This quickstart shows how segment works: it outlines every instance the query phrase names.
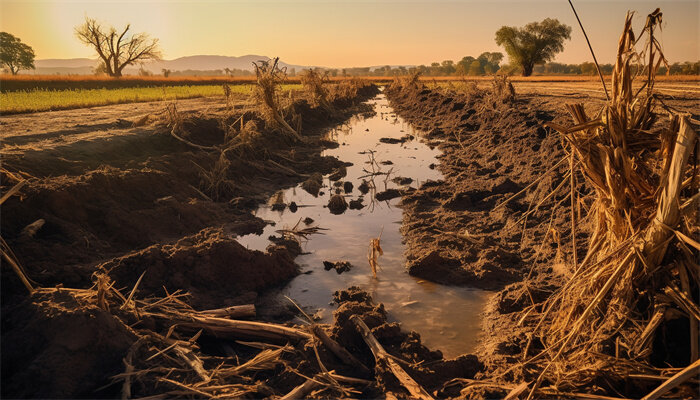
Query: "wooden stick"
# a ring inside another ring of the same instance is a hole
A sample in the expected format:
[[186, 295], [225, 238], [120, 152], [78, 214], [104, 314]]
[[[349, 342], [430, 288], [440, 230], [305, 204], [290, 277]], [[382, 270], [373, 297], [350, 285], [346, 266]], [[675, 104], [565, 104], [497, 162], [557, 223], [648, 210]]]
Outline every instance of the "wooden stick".
[[27, 182], [27, 180], [23, 180], [19, 182], [4, 194], [0, 199], [0, 205], [2, 204], [13, 195], [19, 191]]
[[366, 374], [371, 374], [371, 371], [355, 357], [337, 342], [328, 336], [323, 328], [318, 325], [313, 325], [312, 330], [313, 334], [340, 360], [347, 365], [353, 366], [359, 369]]
[[653, 400], [658, 398], [679, 385], [692, 378], [697, 376], [700, 372], [700, 360], [698, 360], [693, 363], [670, 378], [650, 393], [641, 399], [644, 400]]
[[700, 308], [695, 304], [691, 298], [674, 286], [669, 286], [664, 289], [664, 293], [669, 297], [682, 309], [689, 315], [691, 319], [695, 319], [696, 321], [700, 321]]
[[510, 391], [503, 400], [514, 400], [518, 398], [528, 388], [528, 382], [524, 382], [519, 385], [515, 387], [511, 390]]
[[200, 311], [199, 313], [208, 316], [214, 317], [231, 318], [254, 317], [256, 316], [256, 309], [254, 304], [249, 304], [245, 305], [232, 306], [223, 308]]
[[307, 394], [320, 385], [319, 383], [313, 380], [309, 379], [307, 381], [300, 385], [296, 387], [291, 391], [284, 396], [279, 399], [281, 400], [291, 400], [300, 399], [304, 398]]
[[652, 337], [659, 325], [663, 322], [666, 309], [665, 305], [656, 304], [655, 307], [654, 312], [647, 325], [633, 347], [633, 352], [639, 354], [642, 350], [648, 346]]
[[208, 374], [204, 367], [202, 360], [193, 352], [189, 349], [179, 345], [176, 345], [174, 348], [175, 353], [189, 366], [191, 367], [204, 382], [209, 382], [211, 378]]
[[20, 279], [23, 284], [31, 295], [35, 290], [22, 270], [22, 268], [4, 251], [2, 251], [2, 256], [6, 261], [12, 268]]
[[166, 315], [155, 315], [163, 317], [172, 322], [184, 326], [207, 330], [217, 336], [235, 339], [243, 337], [248, 338], [275, 340], [283, 341], [288, 340], [308, 340], [312, 338], [310, 334], [300, 329], [275, 324], [250, 321], [235, 320], [215, 317], [206, 317], [192, 316], [190, 320], [178, 321], [177, 317]]
[[426, 390], [411, 378], [395, 360], [392, 356], [388, 354], [381, 344], [377, 340], [366, 325], [357, 315], [353, 315], [351, 319], [362, 336], [363, 339], [374, 355], [377, 364], [384, 363], [394, 375], [408, 391], [413, 398], [425, 400], [433, 400], [432, 396], [429, 395]]

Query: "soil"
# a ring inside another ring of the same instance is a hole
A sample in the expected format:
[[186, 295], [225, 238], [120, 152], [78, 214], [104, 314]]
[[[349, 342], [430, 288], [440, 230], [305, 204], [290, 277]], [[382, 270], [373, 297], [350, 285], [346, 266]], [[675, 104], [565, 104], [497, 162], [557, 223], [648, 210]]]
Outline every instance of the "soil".
[[[404, 220], [402, 230], [407, 246], [408, 271], [413, 275], [440, 283], [462, 285], [494, 290], [522, 279], [530, 273], [556, 275], [557, 271], [544, 272], [553, 264], [566, 262], [571, 256], [568, 190], [559, 190], [550, 200], [537, 207], [538, 202], [557, 187], [564, 177], [567, 165], [555, 166], [564, 156], [557, 134], [542, 125], [549, 121], [561, 121], [566, 117], [561, 111], [547, 107], [533, 98], [521, 98], [508, 102], [493, 100], [484, 92], [464, 93], [449, 93], [425, 88], [420, 90], [386, 90], [392, 105], [402, 117], [427, 134], [425, 140], [441, 150], [439, 169], [444, 176], [443, 180], [426, 182], [419, 189], [403, 195]], [[577, 232], [577, 243], [585, 244], [587, 227], [581, 223]], [[530, 189], [505, 203], [553, 167], [551, 172]], [[584, 194], [587, 188], [580, 187]], [[579, 252], [586, 250], [580, 246]]]
[[[443, 284], [467, 286], [497, 291], [487, 305], [482, 323], [485, 334], [476, 351], [485, 368], [478, 376], [489, 379], [518, 360], [527, 343], [524, 328], [517, 325], [520, 310], [543, 301], [562, 284], [569, 272], [564, 265], [572, 258], [569, 192], [569, 181], [545, 203], [536, 206], [564, 180], [568, 164], [556, 165], [565, 155], [556, 132], [544, 127], [547, 121], [560, 122], [567, 120], [563, 108], [531, 96], [517, 96], [514, 100], [504, 101], [485, 91], [461, 93], [426, 88], [410, 90], [391, 88], [386, 92], [396, 113], [426, 133], [424, 140], [442, 151], [437, 167], [443, 174], [443, 180], [426, 182], [415, 191], [404, 194], [401, 202], [404, 212], [402, 232], [406, 245], [407, 269], [411, 275]], [[578, 259], [585, 253], [585, 245], [590, 227], [584, 219], [577, 226]], [[470, 397], [502, 397], [508, 393], [481, 389], [468, 393]], [[581, 184], [583, 177], [578, 177], [577, 191], [583, 196], [589, 189]], [[505, 380], [517, 382], [524, 377], [511, 375]]]
[[[562, 148], [559, 134], [544, 125], [549, 121], [566, 126], [572, 124], [564, 105], [577, 96], [518, 93], [511, 99], [477, 88], [465, 91], [422, 87], [405, 88], [395, 85], [384, 91], [400, 116], [425, 133], [424, 140], [442, 151], [437, 167], [443, 174], [443, 180], [426, 182], [414, 191], [403, 194], [402, 205], [404, 212], [402, 232], [406, 245], [407, 269], [411, 275], [443, 284], [475, 287], [496, 291], [484, 310], [483, 335], [476, 352], [485, 369], [476, 378], [517, 384], [537, 380], [536, 372], [514, 368], [526, 357], [542, 350], [541, 342], [527, 343], [529, 327], [521, 325], [522, 311], [545, 300], [572, 275], [567, 266], [572, 264], [570, 184], [568, 175], [568, 158]], [[584, 218], [590, 205], [585, 197], [590, 190], [578, 174], [575, 189], [581, 202], [573, 209], [577, 217], [576, 250], [579, 262], [585, 254], [587, 241], [593, 222]], [[477, 385], [455, 395], [471, 398], [503, 398], [509, 391]], [[665, 104], [697, 116], [698, 98], [665, 98]], [[602, 100], [592, 101], [584, 96], [573, 101], [585, 102], [587, 114], [592, 115], [602, 106]], [[640, 396], [655, 388], [654, 384], [644, 384], [628, 392]], [[591, 388], [590, 393], [616, 395], [600, 388]]]
[[[39, 287], [91, 288], [97, 273], [106, 273], [126, 295], [138, 284], [138, 296], [165, 296], [178, 290], [189, 292], [188, 302], [197, 310], [255, 303], [264, 308], [262, 292], [286, 282], [300, 270], [293, 260], [300, 250], [286, 243], [270, 246], [266, 252], [247, 250], [234, 239], [238, 235], [261, 232], [266, 223], [249, 212], [278, 189], [295, 185], [313, 174], [343, 170], [343, 164], [334, 158], [321, 156], [327, 130], [356, 113], [371, 111], [361, 102], [377, 93], [375, 86], [364, 86], [351, 98], [337, 98], [333, 105], [341, 112], [329, 115], [327, 111], [309, 106], [305, 100], [295, 100], [286, 112], [302, 117], [304, 143], [287, 142], [239, 97], [233, 110], [220, 99], [193, 99], [176, 103], [182, 129], [180, 133], [188, 142], [205, 147], [224, 144], [225, 126], [245, 120], [245, 133], [252, 132], [250, 140], [222, 156], [220, 151], [201, 150], [172, 137], [165, 103], [144, 103], [2, 117], [3, 193], [10, 189], [20, 176], [28, 181], [16, 196], [9, 198], [3, 205], [2, 234], [28, 276]], [[97, 388], [108, 383], [111, 376], [123, 370], [121, 360], [135, 337], [131, 329], [100, 309], [70, 297], [72, 292], [28, 295], [17, 277], [3, 262], [2, 285], [2, 397], [93, 397]], [[46, 223], [32, 236], [21, 233], [24, 227], [42, 218]], [[140, 124], [145, 114], [151, 115], [145, 125]]]

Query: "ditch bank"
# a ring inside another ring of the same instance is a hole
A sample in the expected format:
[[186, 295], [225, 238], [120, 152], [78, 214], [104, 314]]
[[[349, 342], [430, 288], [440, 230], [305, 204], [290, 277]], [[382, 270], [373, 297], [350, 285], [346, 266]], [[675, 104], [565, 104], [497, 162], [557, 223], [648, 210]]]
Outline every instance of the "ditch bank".
[[[569, 185], [566, 164], [559, 162], [565, 157], [558, 134], [542, 126], [549, 121], [561, 123], [566, 120], [562, 105], [546, 104], [534, 97], [513, 95], [496, 87], [489, 91], [471, 87], [459, 90], [395, 84], [384, 91], [399, 115], [422, 131], [427, 132], [425, 139], [442, 151], [437, 167], [443, 174], [443, 180], [425, 183], [416, 190], [403, 196], [402, 205], [404, 212], [402, 232], [406, 245], [407, 270], [412, 275], [440, 283], [481, 288], [499, 291], [486, 306], [483, 330], [487, 333], [476, 352], [487, 367], [481, 378], [491, 378], [517, 362], [528, 344], [524, 328], [518, 325], [517, 312], [544, 301], [570, 273], [565, 266], [572, 256]], [[584, 254], [589, 221], [579, 221], [576, 237], [579, 257]], [[506, 393], [486, 391], [482, 388], [475, 396], [499, 397]], [[583, 196], [588, 189], [578, 184], [577, 191]], [[510, 375], [505, 379], [514, 382], [524, 378]]]

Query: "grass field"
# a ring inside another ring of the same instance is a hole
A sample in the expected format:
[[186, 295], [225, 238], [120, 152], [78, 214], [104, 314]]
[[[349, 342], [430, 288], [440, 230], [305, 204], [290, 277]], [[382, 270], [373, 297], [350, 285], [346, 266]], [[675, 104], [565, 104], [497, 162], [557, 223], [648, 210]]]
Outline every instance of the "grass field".
[[[0, 93], [0, 114], [11, 114], [98, 106], [125, 103], [181, 99], [212, 96], [224, 96], [222, 85], [200, 85], [198, 86], [176, 86], [103, 89], [46, 90], [42, 89], [23, 91], [4, 92]], [[249, 94], [253, 85], [246, 84], [230, 86], [233, 93]], [[283, 90], [299, 89], [300, 85], [289, 84], [283, 86]]]
[[[255, 82], [255, 76], [243, 77], [170, 77], [166, 78], [161, 76], [127, 76], [117, 79], [104, 76], [80, 75], [6, 75], [0, 74], [0, 92], [24, 91], [37, 89], [56, 90], [81, 89], [112, 89], [142, 87], [203, 86], [221, 85], [225, 83], [231, 86], [251, 84]], [[542, 76], [538, 75], [529, 77], [513, 76], [509, 78], [514, 82], [571, 82], [598, 81], [598, 76], [564, 75], [556, 75]], [[492, 76], [444, 76], [440, 77], [422, 76], [421, 81], [492, 81]], [[674, 75], [672, 76], [661, 76], [656, 79], [660, 82], [669, 81], [700, 81], [700, 76]], [[372, 76], [360, 78], [377, 83], [387, 83], [393, 81], [395, 77], [388, 76], [384, 77]], [[299, 84], [301, 80], [297, 77], [288, 77], [286, 82], [290, 84]], [[336, 82], [352, 78], [338, 77], [329, 77], [330, 81]]]

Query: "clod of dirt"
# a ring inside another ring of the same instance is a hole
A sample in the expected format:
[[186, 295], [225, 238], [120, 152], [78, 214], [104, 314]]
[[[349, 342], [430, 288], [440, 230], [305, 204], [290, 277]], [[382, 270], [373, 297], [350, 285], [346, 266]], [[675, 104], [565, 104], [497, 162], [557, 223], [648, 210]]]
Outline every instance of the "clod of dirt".
[[380, 201], [390, 200], [394, 198], [401, 197], [402, 193], [399, 189], [390, 188], [385, 191], [377, 193], [376, 192], [375, 198]]
[[363, 198], [361, 197], [357, 198], [359, 199], [351, 200], [349, 203], [349, 207], [350, 209], [359, 210], [365, 207], [363, 203]]
[[358, 187], [358, 190], [363, 194], [367, 194], [369, 191], [369, 185], [367, 181], [363, 179], [361, 183]]
[[305, 217], [303, 221], [305, 225], [309, 225], [313, 223], [314, 221], [315, 220], [309, 217]]
[[329, 199], [328, 207], [331, 213], [336, 215], [341, 214], [347, 210], [348, 205], [344, 197], [339, 194], [335, 194]]
[[322, 175], [318, 173], [314, 173], [305, 181], [301, 185], [302, 189], [303, 189], [315, 197], [319, 195], [319, 192], [322, 186], [323, 180]]
[[296, 202], [291, 202], [288, 206], [289, 210], [293, 213], [295, 213], [298, 209], [298, 204], [297, 206]]
[[[372, 333], [388, 353], [408, 362], [402, 364], [411, 377], [430, 393], [441, 388], [445, 382], [455, 378], [471, 379], [485, 368], [475, 355], [464, 355], [452, 360], [445, 360], [440, 351], [432, 351], [421, 343], [420, 335], [415, 332], [403, 332], [398, 323], [388, 323], [387, 314], [383, 304], [374, 305], [371, 295], [357, 287], [351, 287], [346, 290], [336, 291], [333, 297], [338, 306], [334, 314], [334, 323], [332, 329], [332, 337], [347, 349], [368, 367], [374, 365], [373, 357], [350, 318], [356, 314], [370, 328]], [[377, 379], [381, 388], [384, 393], [390, 392], [400, 394], [407, 392], [389, 371], [379, 368]], [[411, 398], [407, 394], [405, 398]]]
[[393, 162], [390, 160], [383, 160], [385, 161], [381, 161], [380, 164], [385, 165], [393, 165]]
[[233, 237], [225, 233], [222, 228], [207, 228], [194, 235], [186, 237], [173, 244], [158, 244], [103, 263], [98, 268], [106, 272], [116, 282], [117, 286], [133, 288], [140, 275], [146, 271], [137, 291], [138, 297], [149, 294], [164, 295], [164, 289], [171, 293], [178, 289], [189, 292], [191, 296], [191, 304], [196, 308], [202, 307], [215, 308], [234, 304], [221, 304], [221, 299], [230, 299], [237, 293], [259, 290], [272, 285], [283, 283], [298, 273], [298, 267], [293, 261], [293, 255], [284, 246], [275, 246], [266, 253], [246, 249]]
[[407, 140], [404, 139], [404, 137], [400, 138], [394, 138], [384, 137], [379, 139], [379, 142], [390, 144], [394, 144], [403, 143]]
[[413, 181], [413, 179], [409, 177], [395, 177], [397, 178], [393, 178], [392, 181], [393, 182], [399, 185], [408, 185], [412, 183]]
[[332, 173], [328, 176], [331, 181], [335, 181], [339, 180], [343, 178], [347, 175], [347, 168], [344, 166], [338, 167], [340, 168], [335, 169], [333, 173]]
[[347, 261], [337, 261], [333, 262], [329, 261], [323, 261], [324, 268], [327, 272], [328, 271], [334, 268], [338, 275], [339, 274], [348, 271], [354, 266]]
[[302, 253], [301, 245], [298, 239], [292, 236], [288, 235], [282, 235], [279, 237], [271, 234], [268, 238], [272, 244], [267, 247], [266, 250], [269, 253], [273, 253], [276, 251], [283, 250], [289, 253], [290, 257], [294, 258]]
[[2, 325], [2, 398], [90, 398], [119, 395], [96, 392], [97, 389], [109, 383], [106, 378], [124, 372], [122, 361], [137, 336], [131, 329], [110, 313], [78, 297], [74, 291], [36, 292], [23, 302], [8, 310], [3, 310]]
[[343, 185], [343, 190], [344, 188], [345, 193], [351, 193], [354, 187], [353, 183], [349, 181], [345, 181]]

